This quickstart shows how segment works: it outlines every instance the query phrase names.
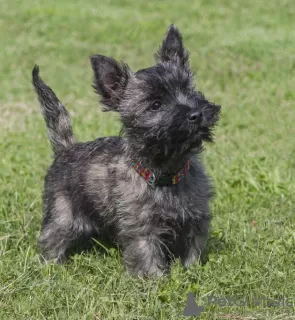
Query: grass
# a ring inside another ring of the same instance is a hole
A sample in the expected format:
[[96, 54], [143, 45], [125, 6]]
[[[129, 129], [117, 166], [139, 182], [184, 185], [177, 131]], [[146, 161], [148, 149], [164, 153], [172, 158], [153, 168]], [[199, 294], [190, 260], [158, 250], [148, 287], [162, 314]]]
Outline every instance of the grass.
[[[283, 296], [292, 300], [295, 306], [295, 232], [294, 180], [295, 176], [295, 90], [295, 39], [294, 0], [283, 0], [277, 5], [273, 2], [232, 0], [183, 2], [179, 1], [78, 1], [1, 1], [0, 6], [0, 156], [0, 319], [178, 319], [185, 305], [187, 291], [194, 292], [198, 304], [206, 308], [200, 319], [295, 319], [295, 307], [227, 306], [207, 305], [208, 296], [240, 296], [251, 300], [254, 296], [278, 299]], [[40, 264], [36, 243], [42, 216], [41, 196], [44, 174], [51, 161], [51, 151], [46, 137], [45, 128], [31, 84], [31, 71], [35, 62], [40, 65], [41, 75], [52, 87], [68, 108], [72, 116], [75, 135], [82, 141], [119, 133], [119, 125], [114, 115], [101, 113], [91, 86], [92, 75], [88, 57], [95, 52], [127, 61], [134, 70], [152, 65], [154, 52], [158, 47], [170, 22], [175, 22], [184, 35], [185, 46], [191, 51], [191, 65], [197, 72], [197, 87], [210, 98], [223, 106], [222, 118], [216, 133], [216, 144], [207, 146], [203, 160], [214, 181], [217, 194], [211, 207], [214, 217], [208, 249], [208, 262], [203, 265], [196, 265], [185, 272], [178, 263], [173, 266], [171, 276], [158, 280], [145, 280], [132, 278], [127, 274], [118, 251], [93, 248], [91, 252], [73, 256], [66, 265]]]

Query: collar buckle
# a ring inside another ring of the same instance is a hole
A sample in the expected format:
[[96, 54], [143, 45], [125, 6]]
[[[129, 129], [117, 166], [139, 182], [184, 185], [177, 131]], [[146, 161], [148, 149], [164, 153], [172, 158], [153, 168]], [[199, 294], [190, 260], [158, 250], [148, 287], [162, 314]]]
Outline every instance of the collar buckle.
[[146, 179], [147, 184], [154, 188], [156, 184], [156, 179], [155, 175], [151, 173], [150, 177], [147, 181]]

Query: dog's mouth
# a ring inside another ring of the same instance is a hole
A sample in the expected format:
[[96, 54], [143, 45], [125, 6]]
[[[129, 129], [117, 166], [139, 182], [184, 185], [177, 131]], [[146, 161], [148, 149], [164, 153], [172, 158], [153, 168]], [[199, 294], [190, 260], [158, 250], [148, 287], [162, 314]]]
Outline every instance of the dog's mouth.
[[202, 147], [202, 142], [204, 141], [209, 142], [213, 142], [213, 137], [214, 137], [213, 133], [214, 123], [210, 126], [205, 126], [201, 125], [195, 128], [196, 129], [192, 131], [190, 135], [191, 139], [189, 138], [192, 142], [191, 143], [191, 148], [195, 148]]

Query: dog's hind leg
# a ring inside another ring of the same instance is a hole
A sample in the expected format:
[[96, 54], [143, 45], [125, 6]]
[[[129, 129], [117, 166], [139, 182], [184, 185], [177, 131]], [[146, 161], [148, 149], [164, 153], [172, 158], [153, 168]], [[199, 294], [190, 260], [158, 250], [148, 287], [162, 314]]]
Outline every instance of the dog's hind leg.
[[81, 216], [73, 214], [73, 210], [71, 201], [67, 196], [59, 194], [52, 199], [50, 199], [46, 205], [42, 229], [39, 240], [39, 245], [41, 249], [43, 257], [47, 260], [57, 259], [58, 263], [64, 262], [66, 259], [70, 248], [83, 236], [90, 230], [90, 225], [83, 220]]

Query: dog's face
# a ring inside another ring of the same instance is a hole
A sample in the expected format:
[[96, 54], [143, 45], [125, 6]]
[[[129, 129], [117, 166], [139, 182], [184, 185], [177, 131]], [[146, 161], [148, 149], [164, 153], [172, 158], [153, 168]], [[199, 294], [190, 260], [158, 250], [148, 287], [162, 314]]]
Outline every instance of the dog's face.
[[95, 76], [94, 86], [100, 97], [106, 111], [116, 111], [120, 113], [124, 131], [134, 144], [138, 144], [138, 150], [143, 148], [155, 156], [166, 157], [178, 156], [196, 148], [201, 147], [202, 141], [212, 141], [212, 129], [218, 119], [220, 107], [206, 100], [203, 94], [195, 90], [193, 83], [193, 76], [188, 63], [188, 53], [183, 47], [182, 38], [180, 33], [173, 24], [168, 30], [162, 45], [156, 55], [157, 64], [149, 68], [140, 70], [134, 73], [125, 64], [119, 63], [112, 59], [96, 55], [91, 58], [92, 65]]

